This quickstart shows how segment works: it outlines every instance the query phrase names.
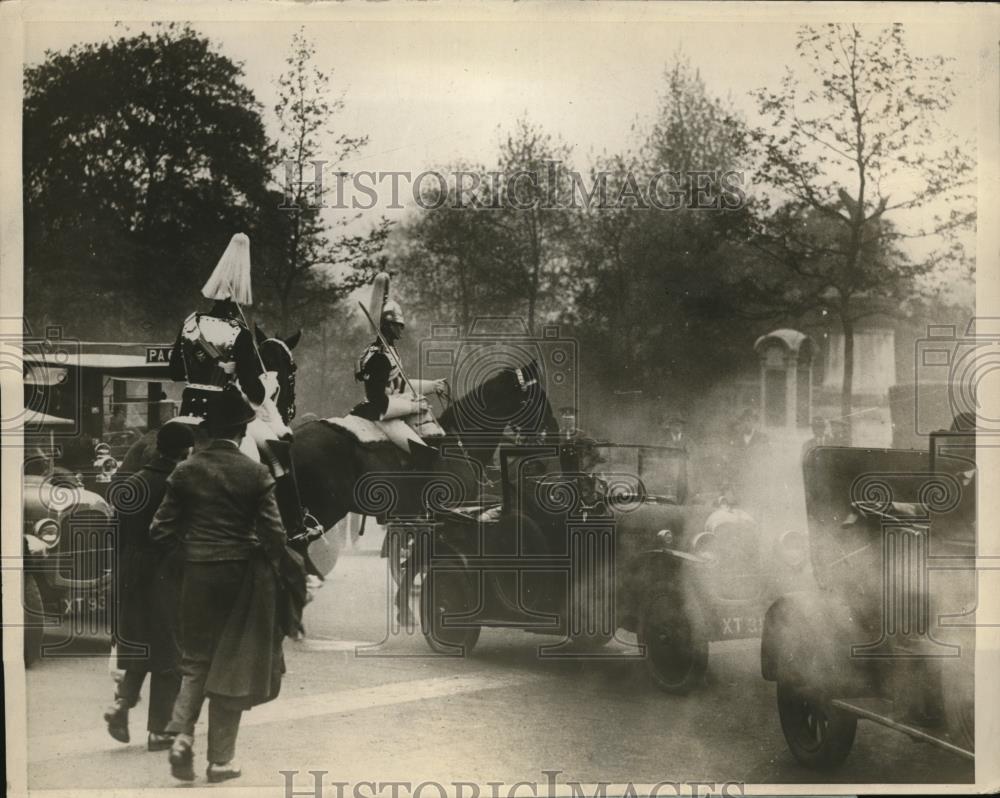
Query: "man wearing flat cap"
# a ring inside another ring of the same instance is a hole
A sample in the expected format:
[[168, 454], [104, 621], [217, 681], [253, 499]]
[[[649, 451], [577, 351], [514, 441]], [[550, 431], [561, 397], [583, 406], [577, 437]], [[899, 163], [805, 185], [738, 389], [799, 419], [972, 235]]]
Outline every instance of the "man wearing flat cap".
[[305, 575], [301, 559], [286, 548], [286, 537], [274, 493], [275, 482], [267, 467], [244, 456], [239, 447], [255, 412], [240, 392], [230, 388], [221, 392], [209, 432], [213, 441], [178, 467], [169, 478], [166, 495], [150, 529], [154, 539], [175, 539], [184, 549], [180, 632], [183, 678], [168, 730], [176, 735], [169, 756], [172, 774], [179, 779], [193, 781], [193, 731], [204, 700], [208, 697], [208, 781], [218, 782], [238, 777], [242, 773], [234, 761], [236, 740], [242, 711], [277, 696], [284, 667], [281, 645], [284, 635], [296, 632], [284, 598], [294, 592], [300, 612], [305, 599]]

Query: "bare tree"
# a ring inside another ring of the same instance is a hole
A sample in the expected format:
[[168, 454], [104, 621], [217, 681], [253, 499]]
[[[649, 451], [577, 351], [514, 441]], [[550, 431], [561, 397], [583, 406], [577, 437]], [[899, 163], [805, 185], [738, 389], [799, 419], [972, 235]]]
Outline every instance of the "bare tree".
[[360, 214], [341, 216], [331, 223], [323, 213], [324, 199], [330, 183], [346, 160], [366, 147], [368, 136], [352, 136], [334, 129], [332, 121], [344, 107], [344, 95], [332, 96], [330, 75], [314, 65], [315, 47], [301, 29], [293, 37], [286, 70], [277, 80], [279, 99], [275, 107], [279, 130], [275, 151], [278, 168], [284, 179], [284, 201], [276, 211], [277, 240], [270, 239], [270, 257], [265, 259], [265, 277], [275, 302], [280, 329], [287, 330], [293, 317], [299, 318], [313, 310], [326, 311], [368, 278], [388, 234], [389, 224], [383, 217], [369, 234], [328, 236], [331, 228], [343, 228], [360, 218]]
[[[964, 147], [939, 125], [941, 116], [951, 107], [956, 93], [945, 57], [919, 58], [908, 52], [902, 24], [872, 30], [856, 25], [829, 24], [819, 28], [804, 26], [797, 33], [798, 68], [788, 68], [779, 88], [755, 91], [760, 111], [768, 122], [751, 133], [762, 165], [758, 175], [774, 193], [754, 203], [758, 225], [751, 242], [761, 258], [755, 273], [746, 275], [740, 286], [759, 309], [796, 315], [816, 310], [840, 320], [845, 344], [841, 402], [844, 419], [850, 419], [853, 385], [855, 323], [864, 315], [891, 311], [920, 289], [920, 279], [950, 262], [966, 262], [960, 233], [975, 221], [969, 188], [974, 166]], [[904, 252], [904, 241], [927, 239], [926, 251], [918, 256]]]
[[499, 159], [496, 202], [502, 210], [489, 212], [506, 234], [508, 263], [503, 276], [514, 281], [513, 289], [525, 300], [528, 329], [533, 331], [540, 304], [551, 294], [565, 263], [564, 243], [572, 218], [571, 206], [570, 147], [522, 117], [502, 140]]

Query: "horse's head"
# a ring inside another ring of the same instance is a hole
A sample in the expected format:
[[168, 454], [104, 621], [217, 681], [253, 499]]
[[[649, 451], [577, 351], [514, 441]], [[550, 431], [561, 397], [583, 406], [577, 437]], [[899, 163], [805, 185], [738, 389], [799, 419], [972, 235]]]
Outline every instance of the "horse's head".
[[284, 339], [267, 336], [261, 328], [255, 325], [254, 330], [260, 355], [266, 372], [273, 372], [277, 387], [268, 394], [286, 426], [295, 416], [295, 375], [297, 367], [292, 352], [301, 337], [301, 330]]
[[543, 433], [557, 435], [560, 429], [544, 389], [540, 366], [533, 360], [524, 366], [512, 367], [500, 367], [448, 409], [441, 417], [441, 426], [461, 437], [479, 434], [498, 435], [508, 428], [517, 433], [533, 436]]

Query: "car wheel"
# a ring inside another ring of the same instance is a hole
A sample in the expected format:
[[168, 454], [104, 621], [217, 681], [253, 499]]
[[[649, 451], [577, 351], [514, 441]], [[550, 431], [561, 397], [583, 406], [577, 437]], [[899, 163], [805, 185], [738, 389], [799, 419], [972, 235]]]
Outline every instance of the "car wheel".
[[24, 620], [23, 636], [24, 648], [24, 661], [26, 669], [37, 662], [41, 655], [44, 617], [44, 606], [40, 589], [35, 578], [24, 573], [23, 595]]
[[464, 656], [470, 654], [479, 639], [481, 628], [478, 624], [470, 624], [455, 618], [473, 610], [475, 605], [467, 573], [459, 571], [433, 570], [423, 572], [420, 594], [420, 615], [422, 632], [430, 648], [437, 653]]
[[779, 681], [777, 688], [777, 700], [780, 723], [789, 748], [798, 762], [808, 768], [816, 770], [826, 770], [836, 768], [846, 759], [854, 742], [858, 720], [854, 715], [831, 706], [828, 702], [817, 697], [808, 695], [799, 688]]
[[681, 603], [675, 595], [659, 594], [647, 603], [641, 618], [638, 639], [640, 644], [646, 647], [645, 661], [647, 670], [656, 685], [667, 693], [684, 694], [703, 682], [708, 662], [709, 645], [701, 613], [697, 605]]

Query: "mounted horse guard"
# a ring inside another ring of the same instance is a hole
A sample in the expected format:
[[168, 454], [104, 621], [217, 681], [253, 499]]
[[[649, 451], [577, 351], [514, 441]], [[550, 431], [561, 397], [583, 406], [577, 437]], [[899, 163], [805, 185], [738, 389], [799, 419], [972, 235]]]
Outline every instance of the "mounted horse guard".
[[[170, 373], [173, 380], [185, 382], [180, 413], [171, 423], [183, 423], [210, 428], [227, 420], [219, 417], [224, 391], [239, 390], [255, 409], [256, 417], [248, 426], [242, 449], [246, 455], [267, 465], [275, 479], [278, 503], [290, 542], [306, 543], [324, 533], [318, 523], [300, 504], [289, 444], [292, 434], [276, 405], [280, 388], [275, 372], [267, 370], [240, 306], [252, 304], [249, 238], [243, 233], [234, 235], [202, 290], [202, 296], [215, 302], [208, 312], [193, 312], [185, 319], [171, 354]], [[288, 343], [279, 339], [266, 339], [277, 341], [291, 355]]]
[[430, 393], [447, 396], [447, 383], [443, 380], [410, 380], [405, 376], [395, 344], [401, 337], [405, 326], [403, 312], [398, 302], [389, 296], [390, 278], [389, 273], [381, 272], [374, 278], [370, 306], [360, 305], [376, 335], [376, 340], [368, 346], [359, 359], [355, 379], [364, 384], [365, 400], [352, 410], [350, 414], [373, 421], [398, 448], [420, 461], [434, 455], [424, 439], [443, 437], [445, 433], [436, 420], [425, 398]]

